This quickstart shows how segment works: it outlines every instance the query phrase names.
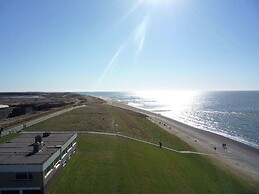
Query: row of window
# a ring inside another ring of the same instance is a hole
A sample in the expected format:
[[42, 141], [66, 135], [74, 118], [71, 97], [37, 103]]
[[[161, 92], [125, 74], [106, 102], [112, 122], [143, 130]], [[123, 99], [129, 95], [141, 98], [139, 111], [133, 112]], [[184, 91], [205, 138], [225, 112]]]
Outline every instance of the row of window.
[[[60, 165], [61, 161], [67, 154], [72, 148], [72, 147], [76, 145], [76, 140], [73, 140], [61, 154], [62, 155], [60, 155], [46, 168], [44, 172], [45, 176], [45, 178], [51, 173], [54, 168], [57, 169]], [[66, 162], [65, 160], [64, 165]]]
[[61, 156], [62, 154], [62, 160], [66, 155], [72, 148], [72, 147], [76, 145], [76, 139], [72, 141], [62, 153]]
[[30, 172], [18, 172], [14, 174], [14, 178], [16, 181], [23, 180], [33, 180], [33, 174]]

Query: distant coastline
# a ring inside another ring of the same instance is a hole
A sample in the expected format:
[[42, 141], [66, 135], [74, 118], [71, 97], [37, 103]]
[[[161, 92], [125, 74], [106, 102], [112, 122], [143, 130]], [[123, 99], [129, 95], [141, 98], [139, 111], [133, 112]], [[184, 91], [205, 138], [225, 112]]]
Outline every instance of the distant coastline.
[[[160, 101], [152, 98], [152, 96], [148, 97], [144, 96], [144, 97], [136, 93], [118, 92], [92, 92], [80, 93], [104, 98], [117, 100], [131, 106], [159, 114], [177, 121], [199, 129], [220, 135], [259, 149], [259, 132], [256, 126], [259, 126], [259, 121], [255, 118], [259, 118], [259, 91], [229, 91], [225, 92], [207, 92], [205, 97], [201, 95], [197, 97], [193, 103], [195, 105], [189, 104], [178, 105], [177, 102], [175, 104], [171, 105], [167, 102]], [[177, 112], [173, 110], [176, 105], [181, 110]], [[171, 99], [176, 101], [179, 99]]]
[[[155, 113], [134, 107], [128, 105], [122, 102], [113, 99], [101, 98], [107, 101], [109, 105], [119, 107], [147, 115], [150, 121], [158, 125], [165, 130], [177, 136], [184, 141], [193, 147], [198, 151], [214, 155], [216, 155], [211, 157], [217, 160], [221, 167], [230, 169], [233, 173], [238, 175], [242, 174], [241, 177], [244, 176], [249, 178], [258, 183], [259, 171], [259, 149], [255, 147], [243, 143], [218, 134], [196, 128], [172, 119]], [[225, 144], [226, 148], [222, 145]]]

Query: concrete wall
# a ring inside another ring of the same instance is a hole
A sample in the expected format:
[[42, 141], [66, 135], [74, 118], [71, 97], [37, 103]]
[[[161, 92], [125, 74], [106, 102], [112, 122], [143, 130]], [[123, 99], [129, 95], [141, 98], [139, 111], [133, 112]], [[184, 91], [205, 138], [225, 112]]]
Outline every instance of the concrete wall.
[[4, 172], [0, 173], [0, 188], [9, 188], [26, 187], [42, 187], [43, 185], [43, 181], [42, 183], [43, 177], [43, 173], [41, 172], [36, 172], [32, 173], [33, 177], [33, 179], [31, 180], [15, 180], [15, 173], [13, 172]]

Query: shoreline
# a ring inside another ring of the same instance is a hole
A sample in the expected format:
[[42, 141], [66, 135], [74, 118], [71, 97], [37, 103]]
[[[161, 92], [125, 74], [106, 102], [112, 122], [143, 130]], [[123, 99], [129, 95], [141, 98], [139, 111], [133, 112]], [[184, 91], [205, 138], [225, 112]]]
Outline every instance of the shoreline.
[[[252, 181], [254, 184], [259, 183], [259, 149], [235, 140], [212, 132], [199, 129], [180, 122], [156, 113], [151, 112], [134, 107], [128, 105], [122, 102], [111, 99], [105, 98], [101, 98], [104, 100], [110, 105], [137, 112], [146, 115], [150, 121], [158, 125], [165, 130], [174, 135], [175, 135], [188, 144], [193, 147], [198, 151], [209, 153], [215, 155], [208, 157], [217, 165], [224, 169], [228, 169], [236, 175], [242, 178]], [[223, 144], [226, 144], [226, 147], [223, 147]]]

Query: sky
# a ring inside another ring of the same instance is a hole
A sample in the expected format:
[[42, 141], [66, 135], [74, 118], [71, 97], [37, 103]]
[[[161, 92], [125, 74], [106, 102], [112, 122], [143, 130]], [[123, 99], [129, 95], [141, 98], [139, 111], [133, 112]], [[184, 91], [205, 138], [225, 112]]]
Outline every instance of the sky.
[[67, 91], [131, 91], [158, 90], [259, 90], [259, 0], [253, 0], [129, 0], [0, 0], [0, 92], [14, 92], [37, 91], [56, 92]]

